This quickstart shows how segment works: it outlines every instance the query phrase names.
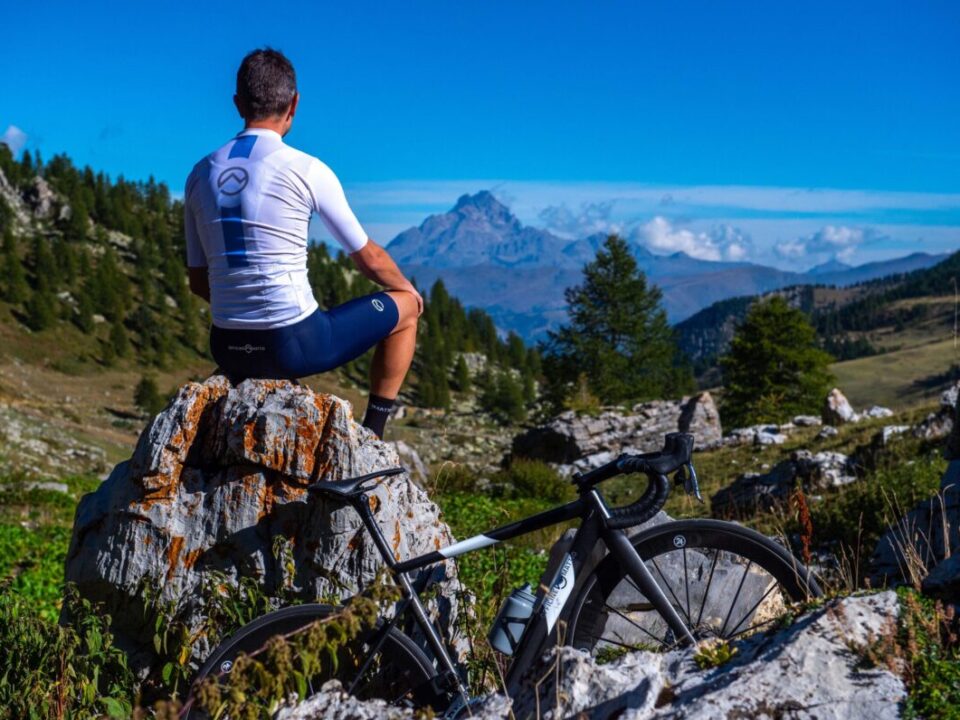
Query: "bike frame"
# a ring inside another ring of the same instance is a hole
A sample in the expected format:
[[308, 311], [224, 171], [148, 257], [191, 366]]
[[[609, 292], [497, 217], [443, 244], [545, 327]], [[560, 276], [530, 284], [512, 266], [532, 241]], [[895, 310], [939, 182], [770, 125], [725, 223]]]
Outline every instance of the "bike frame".
[[[536, 604], [520, 642], [515, 650], [506, 678], [506, 694], [513, 696], [518, 687], [522, 672], [538, 660], [548, 646], [556, 642], [559, 620], [573, 596], [573, 590], [598, 542], [603, 542], [610, 553], [617, 559], [638, 588], [665, 620], [677, 639], [683, 642], [694, 642], [693, 636], [648, 569], [623, 530], [609, 527], [610, 509], [595, 487], [580, 485], [580, 496], [570, 503], [494, 529], [432, 552], [401, 562], [397, 561], [373, 515], [367, 494], [363, 493], [350, 500], [371, 535], [385, 563], [392, 571], [402, 592], [402, 601], [394, 616], [385, 626], [382, 640], [409, 607], [439, 665], [440, 690], [457, 692], [465, 698], [469, 696], [446, 647], [432, 623], [408, 575], [453, 558], [569, 520], [583, 519], [571, 545], [549, 585], [538, 590]], [[362, 677], [380, 646], [375, 642], [358, 674], [357, 681]]]

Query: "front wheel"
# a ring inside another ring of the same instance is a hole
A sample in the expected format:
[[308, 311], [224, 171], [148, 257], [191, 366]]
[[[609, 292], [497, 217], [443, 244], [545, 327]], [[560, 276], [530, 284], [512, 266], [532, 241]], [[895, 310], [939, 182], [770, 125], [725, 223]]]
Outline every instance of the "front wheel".
[[[416, 708], [438, 704], [440, 697], [435, 693], [433, 680], [438, 673], [424, 653], [410, 638], [393, 627], [385, 628], [382, 623], [377, 627], [362, 633], [339, 648], [335, 657], [322, 656], [319, 666], [306, 680], [306, 696], [313, 695], [327, 680], [338, 679], [349, 693], [362, 700], [381, 699], [391, 704]], [[261, 617], [241, 628], [213, 651], [196, 675], [186, 702], [184, 720], [199, 720], [210, 717], [207, 710], [216, 712], [216, 708], [201, 708], [200, 690], [204, 682], [212, 680], [227, 686], [237, 658], [242, 655], [254, 656], [263, 651], [271, 640], [278, 637], [288, 638], [308, 630], [314, 623], [327, 621], [342, 609], [317, 603], [284, 608]], [[372, 654], [369, 664], [366, 658]], [[379, 644], [379, 649], [370, 653]]]
[[[645, 531], [630, 540], [666, 596], [696, 639], [715, 638], [731, 641], [769, 627], [787, 610], [787, 605], [823, 595], [811, 573], [787, 550], [761, 534], [733, 523], [713, 520], [685, 520], [661, 524]], [[584, 582], [568, 616], [569, 645], [592, 652], [599, 659], [615, 657], [632, 650], [663, 650], [675, 647], [680, 641], [612, 555], [606, 556]]]

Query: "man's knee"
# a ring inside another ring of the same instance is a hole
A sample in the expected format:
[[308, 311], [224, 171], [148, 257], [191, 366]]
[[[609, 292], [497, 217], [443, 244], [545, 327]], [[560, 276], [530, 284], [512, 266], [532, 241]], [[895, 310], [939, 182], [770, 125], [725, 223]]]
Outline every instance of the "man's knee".
[[389, 291], [388, 294], [394, 301], [398, 310], [398, 318], [397, 329], [415, 328], [418, 322], [419, 306], [416, 298], [413, 293], [405, 291]]

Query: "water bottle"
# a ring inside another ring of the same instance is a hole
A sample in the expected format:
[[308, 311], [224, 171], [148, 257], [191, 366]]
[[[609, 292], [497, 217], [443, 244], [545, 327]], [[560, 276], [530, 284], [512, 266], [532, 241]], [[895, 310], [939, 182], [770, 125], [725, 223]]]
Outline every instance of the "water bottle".
[[506, 655], [512, 655], [521, 640], [533, 611], [536, 600], [529, 583], [514, 590], [504, 603], [494, 622], [488, 637], [490, 645], [497, 651]]

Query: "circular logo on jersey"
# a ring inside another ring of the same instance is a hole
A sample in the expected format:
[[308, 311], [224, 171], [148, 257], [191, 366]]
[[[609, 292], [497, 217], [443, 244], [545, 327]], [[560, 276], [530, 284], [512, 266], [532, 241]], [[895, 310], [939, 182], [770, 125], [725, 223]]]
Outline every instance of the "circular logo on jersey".
[[228, 673], [231, 671], [233, 663], [229, 659], [220, 664], [220, 669], [222, 673]]
[[676, 548], [681, 548], [685, 547], [686, 543], [685, 537], [681, 535], [678, 535], [673, 538], [673, 543]]
[[247, 185], [249, 181], [248, 173], [241, 167], [234, 166], [228, 168], [221, 172], [217, 180], [218, 189], [224, 194], [230, 196], [239, 194]]
[[382, 312], [384, 309], [384, 305], [382, 301], [378, 299], [373, 299], [372, 302], [373, 307], [379, 312]]

